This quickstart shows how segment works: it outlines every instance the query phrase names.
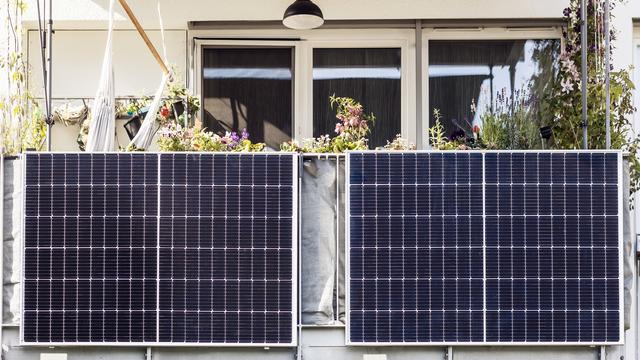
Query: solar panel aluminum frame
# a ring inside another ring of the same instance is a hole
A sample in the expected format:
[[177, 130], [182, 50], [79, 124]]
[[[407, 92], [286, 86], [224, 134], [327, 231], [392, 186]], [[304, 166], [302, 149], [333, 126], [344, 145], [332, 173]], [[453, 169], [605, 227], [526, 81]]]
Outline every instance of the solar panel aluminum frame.
[[[624, 153], [619, 150], [599, 150], [470, 150], [475, 153], [481, 153], [483, 157], [483, 177], [482, 184], [484, 193], [486, 188], [485, 175], [485, 154], [492, 153], [560, 153], [566, 154], [575, 153], [612, 153], [617, 154], [618, 202], [618, 245], [619, 311], [619, 340], [614, 342], [504, 342], [486, 341], [487, 328], [486, 323], [486, 232], [483, 228], [483, 275], [484, 281], [483, 302], [484, 322], [483, 329], [485, 341], [481, 342], [357, 342], [350, 341], [351, 301], [350, 248], [351, 250], [350, 221], [351, 217], [350, 210], [350, 159], [352, 154], [365, 154], [369, 153], [382, 154], [450, 153], [470, 152], [465, 151], [418, 150], [384, 151], [348, 151], [346, 155], [345, 168], [345, 268], [345, 313], [345, 345], [358, 347], [365, 346], [589, 346], [624, 345], [624, 292], [623, 262], [624, 258], [623, 213], [624, 200], [623, 199], [624, 184], [623, 173], [623, 161]], [[483, 219], [486, 219], [486, 207], [483, 193]]]
[[[299, 225], [299, 171], [300, 157], [298, 153], [290, 152], [279, 152], [275, 153], [263, 152], [239, 153], [243, 156], [292, 156], [292, 162], [292, 270], [292, 285], [291, 312], [292, 316], [291, 329], [291, 342], [287, 343], [207, 343], [185, 342], [60, 342], [30, 342], [24, 341], [24, 308], [22, 308], [19, 329], [19, 345], [36, 347], [71, 346], [114, 347], [156, 347], [227, 348], [255, 348], [259, 347], [266, 348], [272, 347], [279, 348], [292, 348], [298, 346], [298, 316], [299, 312], [298, 303], [298, 287], [299, 237], [298, 229]], [[26, 211], [24, 204], [26, 204], [26, 162], [27, 156], [22, 156], [22, 172], [21, 177], [23, 182], [22, 201], [22, 231], [24, 235], [26, 225], [24, 219]], [[132, 156], [154, 154], [158, 156], [158, 175], [160, 175], [160, 159], [161, 155], [184, 154], [186, 152], [129, 152]], [[38, 155], [55, 154], [88, 154], [84, 152], [60, 152], [50, 151], [48, 152], [37, 152]], [[200, 152], [196, 154], [208, 154], [227, 155], [232, 153], [212, 152]], [[23, 260], [21, 269], [22, 271], [21, 280], [24, 285], [25, 264]], [[96, 152], [91, 154], [124, 154], [121, 152]], [[25, 241], [21, 243], [22, 261], [25, 254]], [[25, 286], [21, 286], [21, 303], [24, 296]], [[159, 247], [160, 226], [158, 226], [157, 234], [158, 240], [157, 246]], [[160, 288], [156, 287], [156, 293], [159, 301]], [[156, 315], [159, 319], [159, 302], [156, 309]], [[157, 261], [158, 273], [156, 274], [159, 280], [159, 261]], [[156, 339], [159, 339], [159, 331], [156, 331]], [[160, 194], [158, 190], [158, 205], [160, 202]], [[156, 216], [160, 218], [160, 210]], [[158, 178], [158, 187], [160, 184], [160, 178]], [[160, 321], [156, 321], [157, 327]]]

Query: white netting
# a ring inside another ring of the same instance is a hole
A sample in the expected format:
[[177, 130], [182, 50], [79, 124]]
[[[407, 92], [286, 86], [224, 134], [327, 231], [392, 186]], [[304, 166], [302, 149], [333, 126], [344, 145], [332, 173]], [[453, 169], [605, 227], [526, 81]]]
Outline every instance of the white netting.
[[107, 42], [103, 62], [100, 81], [92, 108], [91, 122], [86, 147], [86, 151], [90, 152], [99, 151], [113, 151], [115, 148], [115, 119], [116, 115], [115, 104], [114, 76], [113, 71], [113, 53], [112, 44], [114, 13], [114, 4], [115, 0], [110, 0], [109, 11], [109, 21]]
[[[129, 147], [134, 146], [138, 149], [148, 149], [151, 145], [155, 134], [160, 126], [157, 121], [157, 115], [163, 100], [162, 95], [167, 83], [172, 75], [168, 73], [163, 75], [161, 82], [155, 94], [152, 102], [149, 107], [147, 114], [140, 129], [132, 141], [130, 142]], [[162, 41], [164, 61], [167, 63], [167, 54], [165, 42], [164, 30], [160, 8], [160, 4], [158, 1], [158, 14]]]

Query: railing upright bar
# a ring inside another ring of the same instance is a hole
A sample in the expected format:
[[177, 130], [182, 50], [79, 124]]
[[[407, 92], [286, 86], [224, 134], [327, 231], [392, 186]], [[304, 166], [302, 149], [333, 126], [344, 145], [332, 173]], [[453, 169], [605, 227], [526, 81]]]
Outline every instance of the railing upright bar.
[[582, 117], [583, 139], [583, 149], [588, 149], [588, 108], [587, 110], [588, 103], [587, 99], [588, 91], [588, 69], [587, 65], [588, 57], [588, 36], [587, 32], [588, 28], [587, 19], [588, 19], [587, 15], [588, 9], [587, 4], [587, 0], [581, 0], [581, 63], [581, 80], [582, 102]]
[[340, 192], [340, 158], [336, 156], [336, 166], [335, 170], [336, 174], [336, 231], [335, 258], [335, 285], [336, 289], [335, 308], [335, 320], [337, 324], [339, 321], [340, 303], [339, 305], [340, 297], [340, 278], [339, 274], [340, 256]]
[[606, 139], [606, 149], [611, 149], [611, 105], [610, 82], [610, 78], [611, 66], [610, 62], [611, 52], [611, 44], [610, 21], [610, 0], [605, 0], [604, 28], [605, 34], [605, 92], [606, 98], [605, 105]]

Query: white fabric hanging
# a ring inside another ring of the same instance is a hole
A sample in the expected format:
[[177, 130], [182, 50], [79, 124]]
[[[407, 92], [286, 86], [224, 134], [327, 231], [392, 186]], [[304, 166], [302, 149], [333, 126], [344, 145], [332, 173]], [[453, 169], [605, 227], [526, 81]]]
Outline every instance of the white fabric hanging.
[[108, 34], [106, 47], [102, 66], [101, 77], [92, 108], [92, 115], [86, 147], [86, 151], [90, 152], [111, 151], [115, 150], [115, 119], [116, 115], [115, 104], [114, 77], [112, 60], [113, 56], [112, 41], [114, 17], [114, 4], [115, 0], [110, 0]]
[[159, 87], [157, 89], [152, 102], [149, 107], [148, 111], [142, 124], [140, 129], [132, 141], [130, 142], [129, 147], [134, 146], [138, 149], [148, 149], [152, 144], [153, 138], [159, 127], [158, 121], [156, 121], [158, 112], [163, 100], [162, 96], [167, 83], [170, 77], [170, 74], [164, 74]]
[[[159, 127], [157, 120], [157, 115], [163, 100], [162, 96], [165, 88], [171, 76], [170, 72], [162, 75], [163, 76], [160, 84], [149, 107], [147, 114], [140, 129], [134, 138], [130, 143], [128, 147], [135, 146], [136, 149], [148, 149], [152, 144], [153, 138]], [[160, 9], [160, 4], [159, 1], [157, 5], [162, 41], [164, 61], [167, 64], [167, 56], [163, 24]]]

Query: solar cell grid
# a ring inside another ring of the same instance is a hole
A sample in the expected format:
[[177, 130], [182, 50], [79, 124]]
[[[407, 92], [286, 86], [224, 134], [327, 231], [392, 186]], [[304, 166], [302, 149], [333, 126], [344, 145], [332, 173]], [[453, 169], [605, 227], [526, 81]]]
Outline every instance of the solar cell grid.
[[292, 170], [294, 165], [292, 156], [263, 156], [175, 154], [161, 158], [160, 235], [160, 342], [257, 343], [292, 343], [293, 248], [293, 187]]
[[[28, 342], [134, 342], [155, 341], [156, 313], [148, 310], [156, 301], [156, 252], [155, 248], [156, 224], [154, 216], [157, 184], [157, 156], [137, 154], [119, 155], [59, 154], [33, 155], [29, 154], [26, 161], [24, 256], [24, 340]], [[135, 157], [142, 166], [134, 170], [131, 161]], [[142, 197], [134, 197], [133, 193], [143, 193]]]
[[295, 281], [296, 156], [292, 154], [116, 154], [28, 153], [25, 158], [24, 299], [22, 341], [29, 344], [125, 344], [293, 345]]
[[[482, 295], [482, 262], [475, 254], [482, 251], [482, 239], [476, 232], [478, 226], [482, 229], [482, 191], [481, 178], [472, 176], [471, 171], [481, 168], [481, 155], [470, 153], [456, 154], [419, 153], [415, 154], [379, 154], [373, 162], [365, 156], [351, 155], [350, 207], [351, 227], [362, 231], [351, 232], [356, 235], [350, 246], [351, 294], [350, 314], [351, 342], [458, 342], [482, 340], [483, 311], [472, 299]], [[446, 245], [443, 239], [449, 239], [454, 246]], [[462, 206], [454, 206], [458, 200]]]
[[348, 154], [348, 272], [348, 344], [560, 343], [591, 344], [620, 342], [620, 249], [621, 193], [620, 186], [621, 156], [620, 152], [568, 152], [357, 152]]
[[[619, 340], [619, 311], [618, 240], [619, 200], [617, 170], [607, 174], [607, 163], [617, 164], [618, 153], [579, 153], [521, 154], [487, 153], [485, 157], [487, 220], [496, 230], [487, 237], [495, 241], [487, 244], [487, 341], [510, 342], [538, 341], [543, 342], [612, 342]], [[522, 196], [523, 189], [538, 196]], [[528, 174], [525, 178], [521, 175], [523, 167]], [[523, 207], [531, 210], [522, 213]]]

